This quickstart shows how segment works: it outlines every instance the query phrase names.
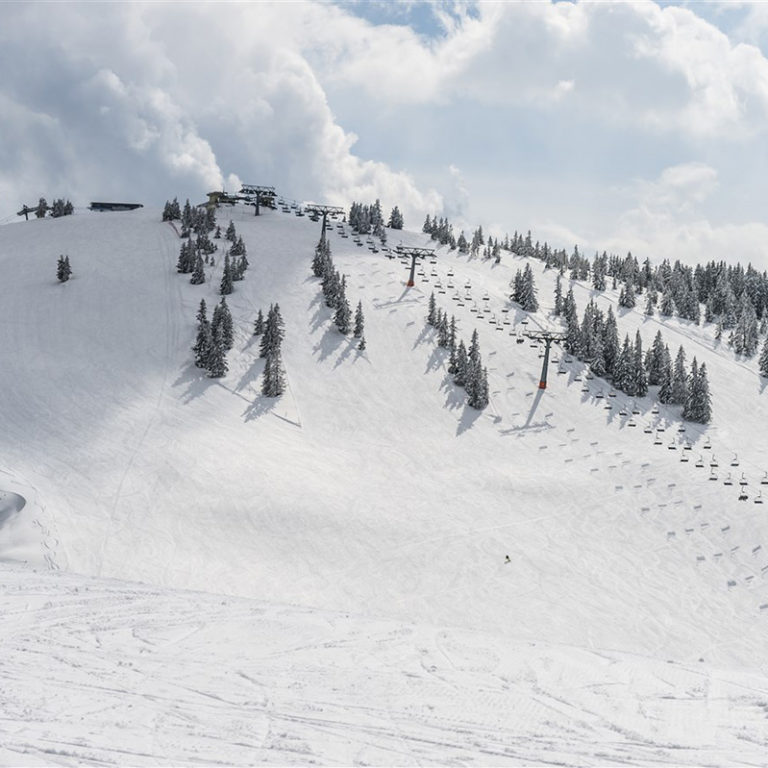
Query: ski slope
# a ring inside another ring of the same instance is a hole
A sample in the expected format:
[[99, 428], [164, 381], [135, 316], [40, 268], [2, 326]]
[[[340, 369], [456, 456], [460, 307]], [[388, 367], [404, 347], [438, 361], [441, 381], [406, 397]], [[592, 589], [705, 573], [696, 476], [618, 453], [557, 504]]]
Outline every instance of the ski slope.
[[[517, 344], [509, 332], [548, 326], [554, 276], [532, 261], [542, 310], [529, 320], [507, 300], [509, 281], [525, 260], [505, 254], [501, 265], [440, 250], [414, 288], [405, 288], [406, 266], [329, 232], [334, 263], [347, 277], [347, 296], [366, 312], [366, 352], [335, 330], [309, 266], [321, 224], [278, 211], [221, 210], [222, 230], [231, 217], [246, 243], [251, 267], [228, 300], [237, 329], [227, 377], [209, 380], [191, 362], [199, 299], [216, 303], [222, 255], [201, 287], [174, 271], [180, 240], [156, 211], [85, 214], [0, 227], [1, 387], [6, 399], [0, 449], [0, 557], [16, 575], [22, 566], [150, 585], [156, 600], [209, 605], [211, 633], [227, 628], [226, 606], [180, 589], [254, 600], [297, 615], [349, 614], [356, 655], [396, 675], [367, 641], [375, 622], [458, 638], [481, 636], [512, 665], [526, 657], [539, 677], [544, 657], [525, 648], [568, 647], [551, 664], [564, 676], [578, 654], [589, 654], [589, 680], [598, 685], [606, 671], [596, 658], [635, 658], [655, 676], [668, 661], [684, 672], [669, 684], [680, 698], [698, 669], [726, 668], [720, 679], [753, 679], [755, 697], [765, 696], [764, 665], [768, 616], [768, 506], [753, 503], [768, 465], [766, 386], [752, 361], [742, 361], [712, 340], [712, 329], [620, 311], [619, 335], [639, 329], [648, 344], [660, 327], [672, 351], [680, 343], [707, 365], [713, 397], [714, 423], [679, 433], [678, 409], [652, 410], [652, 399], [611, 398], [605, 382], [577, 380], [578, 362], [552, 364], [547, 391], [537, 389], [541, 360], [529, 343]], [[424, 322], [428, 297], [438, 281], [447, 288], [438, 304], [456, 315], [462, 339], [478, 328], [492, 402], [482, 414], [468, 408], [446, 373], [446, 354]], [[289, 390], [277, 401], [261, 398], [258, 342], [250, 333], [257, 310], [278, 301], [287, 327], [283, 350]], [[316, 738], [319, 762], [398, 762], [390, 752], [369, 756], [335, 751]], [[585, 731], [584, 749], [563, 745], [565, 763], [600, 762], [594, 732]], [[171, 744], [159, 744], [146, 754], [180, 763], [194, 759]], [[275, 630], [272, 643], [290, 646], [302, 620], [292, 618]], [[691, 753], [691, 761], [728, 762], [740, 753], [726, 740], [725, 752]], [[435, 246], [426, 235], [390, 231], [390, 244]], [[739, 487], [722, 485], [728, 470], [748, 478], [749, 501], [737, 501]], [[68, 253], [75, 274], [66, 285], [55, 281], [58, 254]], [[763, 720], [745, 719], [747, 739], [766, 747]], [[490, 703], [482, 705], [470, 732], [494, 728]], [[727, 693], [714, 719], [735, 716], [738, 695]], [[155, 607], [145, 631], [162, 636], [166, 612]], [[63, 601], [60, 581], [40, 575], [40, 589]], [[415, 691], [414, 701], [444, 702], [443, 688]], [[696, 748], [720, 749], [720, 738], [703, 728]], [[466, 670], [447, 687], [473, 688], [476, 674]], [[206, 658], [212, 639], [188, 649], [190, 659]], [[576, 282], [574, 292], [580, 313], [592, 293]], [[633, 692], [632, 663], [621, 661], [618, 673]], [[426, 753], [439, 763], [451, 757], [436, 743]], [[38, 744], [37, 737], [21, 725], [18, 744]], [[56, 634], [43, 643], [49, 656], [63, 639]], [[243, 646], [221, 650], [223, 668]], [[82, 616], [74, 610], [61, 627], [76, 627]], [[619, 410], [639, 409], [635, 428]], [[78, 640], [87, 667], [98, 662]], [[713, 454], [719, 464], [715, 481], [708, 480]], [[92, 590], [112, 590], [111, 582], [95, 581]], [[318, 650], [318, 668], [333, 663]], [[658, 761], [677, 763], [683, 758], [671, 753]], [[35, 609], [32, 626], [47, 619]], [[562, 726], [562, 710], [548, 727]], [[350, 677], [337, 690], [350, 694]], [[223, 763], [242, 760], [221, 752]], [[455, 294], [472, 296], [459, 307]], [[617, 300], [610, 291], [598, 303]]]

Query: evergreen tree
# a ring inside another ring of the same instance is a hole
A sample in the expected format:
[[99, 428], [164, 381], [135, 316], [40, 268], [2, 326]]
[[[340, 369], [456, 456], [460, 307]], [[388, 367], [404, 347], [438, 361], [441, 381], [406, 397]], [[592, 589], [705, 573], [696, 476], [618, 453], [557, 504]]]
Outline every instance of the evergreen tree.
[[195, 260], [195, 265], [190, 280], [191, 284], [196, 285], [201, 284], [205, 282], [205, 275], [203, 259], [199, 250], [197, 253]]
[[665, 345], [660, 331], [657, 331], [653, 344], [648, 353], [646, 366], [649, 385], [661, 385], [662, 371], [664, 363]]
[[280, 349], [278, 345], [266, 358], [263, 378], [262, 383], [262, 395], [269, 397], [278, 397], [284, 393], [285, 389], [285, 377]]
[[225, 376], [228, 370], [228, 365], [226, 359], [226, 352], [223, 341], [221, 324], [219, 324], [215, 331], [211, 332], [211, 340], [207, 364], [208, 375], [213, 378], [219, 378]]
[[58, 260], [57, 265], [57, 279], [61, 282], [65, 282], [70, 279], [72, 272], [68, 256], [61, 255]]
[[759, 360], [759, 370], [760, 374], [764, 377], [768, 377], [768, 338], [766, 338]]
[[231, 294], [233, 290], [233, 280], [232, 269], [229, 258], [229, 255], [225, 254], [224, 264], [220, 286], [220, 295], [225, 296]]
[[365, 351], [366, 347], [366, 340], [364, 335], [363, 335], [360, 340], [359, 344], [358, 345], [358, 349], [360, 352]]
[[651, 317], [654, 315], [654, 309], [656, 301], [656, 295], [654, 291], [650, 290], [647, 292], [647, 296], [646, 303], [644, 313], [646, 316]]
[[450, 344], [450, 328], [447, 316], [447, 313], [440, 313], [439, 319], [437, 324], [438, 338], [438, 345], [444, 348], [448, 348]]
[[349, 333], [352, 315], [350, 306], [343, 289], [337, 301], [336, 310], [334, 314], [334, 323], [341, 334], [345, 335]]
[[642, 341], [638, 330], [636, 333], [633, 357], [633, 364], [632, 371], [634, 396], [643, 397], [648, 393], [648, 380], [645, 368], [642, 347]]
[[615, 363], [620, 353], [617, 322], [611, 306], [609, 306], [603, 330], [603, 353], [605, 361], [606, 373], [609, 377], [613, 375]]
[[193, 227], [192, 211], [189, 199], [187, 199], [184, 206], [181, 218], [182, 228], [185, 230], [189, 230]]
[[454, 383], [459, 386], [465, 386], [468, 366], [468, 357], [466, 348], [462, 339], [460, 340], [456, 352], [454, 379]]
[[554, 293], [554, 315], [559, 316], [562, 314], [563, 310], [562, 281], [561, 276], [558, 274], [556, 281]]
[[359, 301], [356, 309], [354, 321], [354, 327], [353, 336], [356, 338], [362, 338], [364, 335], [364, 317], [361, 300]]
[[673, 374], [671, 356], [668, 347], [665, 345], [659, 377], [659, 384], [660, 386], [658, 396], [660, 402], [664, 404], [668, 404], [672, 402], [673, 392], [672, 388], [673, 380]]
[[35, 210], [35, 215], [37, 218], [41, 218], [45, 217], [48, 207], [46, 199], [43, 197], [41, 197]]
[[197, 330], [196, 341], [192, 348], [195, 354], [195, 366], [202, 368], [208, 368], [212, 338], [211, 326], [207, 318], [207, 309], [205, 300], [201, 299], [200, 305], [197, 315]]
[[391, 212], [387, 226], [393, 229], [402, 230], [404, 225], [403, 217], [398, 207], [399, 206], [394, 206]]
[[231, 219], [225, 232], [225, 239], [229, 241], [233, 244], [236, 242], [237, 236], [236, 230], [234, 224]]
[[427, 323], [434, 327], [436, 324], [437, 315], [436, 308], [436, 302], [434, 292], [432, 292], [429, 299], [428, 308]]
[[265, 358], [275, 349], [280, 348], [284, 335], [284, 324], [280, 312], [278, 304], [271, 306], [266, 319], [264, 331], [260, 344], [260, 357]]
[[628, 335], [626, 335], [620, 352], [614, 364], [612, 376], [612, 380], [615, 387], [628, 395], [635, 396], [633, 372], [633, 350], [631, 349]]
[[685, 368], [685, 353], [682, 346], [680, 345], [675, 361], [672, 373], [671, 392], [670, 402], [677, 405], [683, 405], [686, 401], [688, 390], [688, 378]]
[[476, 329], [473, 333], [468, 354], [465, 375], [465, 388], [467, 392], [467, 402], [469, 406], [479, 410], [485, 407], [488, 403], [488, 390], [487, 371], [483, 366], [479, 346], [479, 339]]
[[520, 303], [523, 309], [528, 312], [536, 312], [538, 309], [538, 304], [535, 293], [536, 292], [533, 273], [530, 264], [526, 264], [522, 276]]
[[254, 323], [254, 328], [253, 335], [259, 336], [263, 334], [264, 330], [264, 319], [263, 314], [261, 309], [259, 309], [256, 319]]

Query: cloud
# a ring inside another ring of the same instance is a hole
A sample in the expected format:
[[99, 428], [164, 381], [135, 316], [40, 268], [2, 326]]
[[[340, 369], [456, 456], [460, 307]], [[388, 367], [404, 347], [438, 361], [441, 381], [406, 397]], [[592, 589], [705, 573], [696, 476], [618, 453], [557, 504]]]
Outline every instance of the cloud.
[[[0, 32], [0, 65], [15, 76], [0, 85], [3, 141], [0, 189], [15, 198], [35, 200], [39, 195], [78, 197], [83, 202], [106, 193], [158, 202], [174, 194], [195, 196], [241, 179], [271, 184], [293, 196], [348, 204], [352, 199], [381, 199], [385, 205], [399, 204], [406, 214], [440, 208], [442, 199], [435, 191], [421, 191], [411, 176], [374, 160], [357, 157], [353, 151], [357, 136], [338, 125], [309, 59], [319, 54], [311, 31], [326, 27], [325, 56], [333, 58], [333, 32], [355, 41], [354, 31], [367, 25], [335, 8], [310, 3], [301, 5], [185, 6], [144, 4], [105, 6], [96, 15], [88, 4], [48, 5], [45, 16], [15, 5], [7, 10], [11, 17]], [[28, 162], [38, 152], [39, 161]]]

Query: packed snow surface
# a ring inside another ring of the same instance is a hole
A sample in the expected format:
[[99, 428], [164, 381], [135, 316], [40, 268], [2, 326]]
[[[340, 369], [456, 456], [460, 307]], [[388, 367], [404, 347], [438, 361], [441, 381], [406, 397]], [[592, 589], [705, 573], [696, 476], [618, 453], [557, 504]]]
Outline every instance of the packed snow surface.
[[[533, 347], [509, 334], [557, 326], [550, 314], [554, 276], [532, 261], [542, 310], [529, 318], [508, 300], [509, 281], [526, 260], [505, 253], [501, 265], [441, 249], [408, 289], [406, 264], [329, 231], [334, 263], [347, 277], [347, 296], [365, 310], [367, 350], [337, 332], [309, 266], [321, 224], [273, 210], [254, 218], [251, 208], [219, 211], [222, 230], [231, 216], [248, 249], [250, 269], [229, 298], [237, 335], [226, 378], [210, 380], [191, 363], [198, 302], [217, 303], [223, 251], [201, 287], [175, 272], [180, 239], [155, 211], [77, 215], [0, 227], [0, 387], [5, 397], [0, 445], [0, 559], [3, 565], [3, 710], [0, 757], [7, 762], [270, 762], [281, 763], [536, 762], [756, 763], [768, 747], [766, 669], [768, 606], [768, 505], [756, 504], [768, 466], [766, 379], [714, 337], [713, 328], [618, 310], [620, 337], [639, 329], [647, 346], [659, 328], [674, 354], [680, 343], [709, 370], [715, 420], [706, 428], [680, 422], [678, 408], [654, 409], [652, 397], [631, 401], [557, 352], [546, 391], [537, 388], [542, 361]], [[446, 372], [447, 355], [424, 320], [430, 291], [456, 319], [464, 342], [477, 327], [491, 388], [491, 405], [481, 413], [469, 408]], [[262, 362], [252, 329], [257, 310], [278, 302], [287, 327], [283, 350], [289, 390], [276, 401], [260, 396]], [[389, 231], [390, 244], [434, 246], [425, 234]], [[74, 277], [63, 285], [54, 279], [57, 256], [69, 254]], [[741, 486], [722, 484], [728, 473], [747, 481], [748, 501], [737, 501]], [[593, 293], [586, 284], [573, 283], [580, 313]], [[594, 297], [616, 309], [616, 291]]]

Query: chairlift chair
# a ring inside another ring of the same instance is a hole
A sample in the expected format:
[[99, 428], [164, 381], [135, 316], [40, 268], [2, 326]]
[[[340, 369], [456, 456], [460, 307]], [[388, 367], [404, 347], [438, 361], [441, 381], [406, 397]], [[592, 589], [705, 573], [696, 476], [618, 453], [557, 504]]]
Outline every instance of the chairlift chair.
[[712, 469], [708, 479], [711, 481], [717, 481], [718, 478], [717, 474], [714, 469]]
[[761, 504], [763, 503], [762, 494], [762, 490], [760, 490], [757, 496], [753, 500], [755, 504]]
[[736, 453], [734, 453], [734, 456], [731, 462], [731, 466], [736, 467], [740, 466], [739, 465], [738, 457]]
[[710, 467], [718, 467], [719, 465], [717, 461], [715, 456], [713, 455], [710, 462]]
[[738, 499], [740, 501], [746, 501], [748, 500], [748, 496], [747, 492], [743, 489], [742, 489], [739, 494]]
[[668, 448], [668, 450], [677, 450], [677, 446], [674, 441], [674, 439], [669, 443]]
[[644, 433], [649, 434], [650, 434], [654, 431], [649, 423], [644, 429]]
[[700, 458], [696, 461], [695, 466], [698, 468], [703, 468], [704, 466], [703, 456], [700, 453]]
[[748, 482], [745, 476], [743, 472], [739, 481], [740, 486], [748, 486]]
[[761, 480], [761, 485], [768, 485], [768, 471], [766, 471], [764, 476]]
[[731, 486], [734, 484], [733, 483], [730, 471], [723, 483], [723, 484], [727, 486]]
[[689, 458], [685, 453], [681, 453], [680, 457], [680, 461], [683, 463], [685, 463], [689, 462]]

